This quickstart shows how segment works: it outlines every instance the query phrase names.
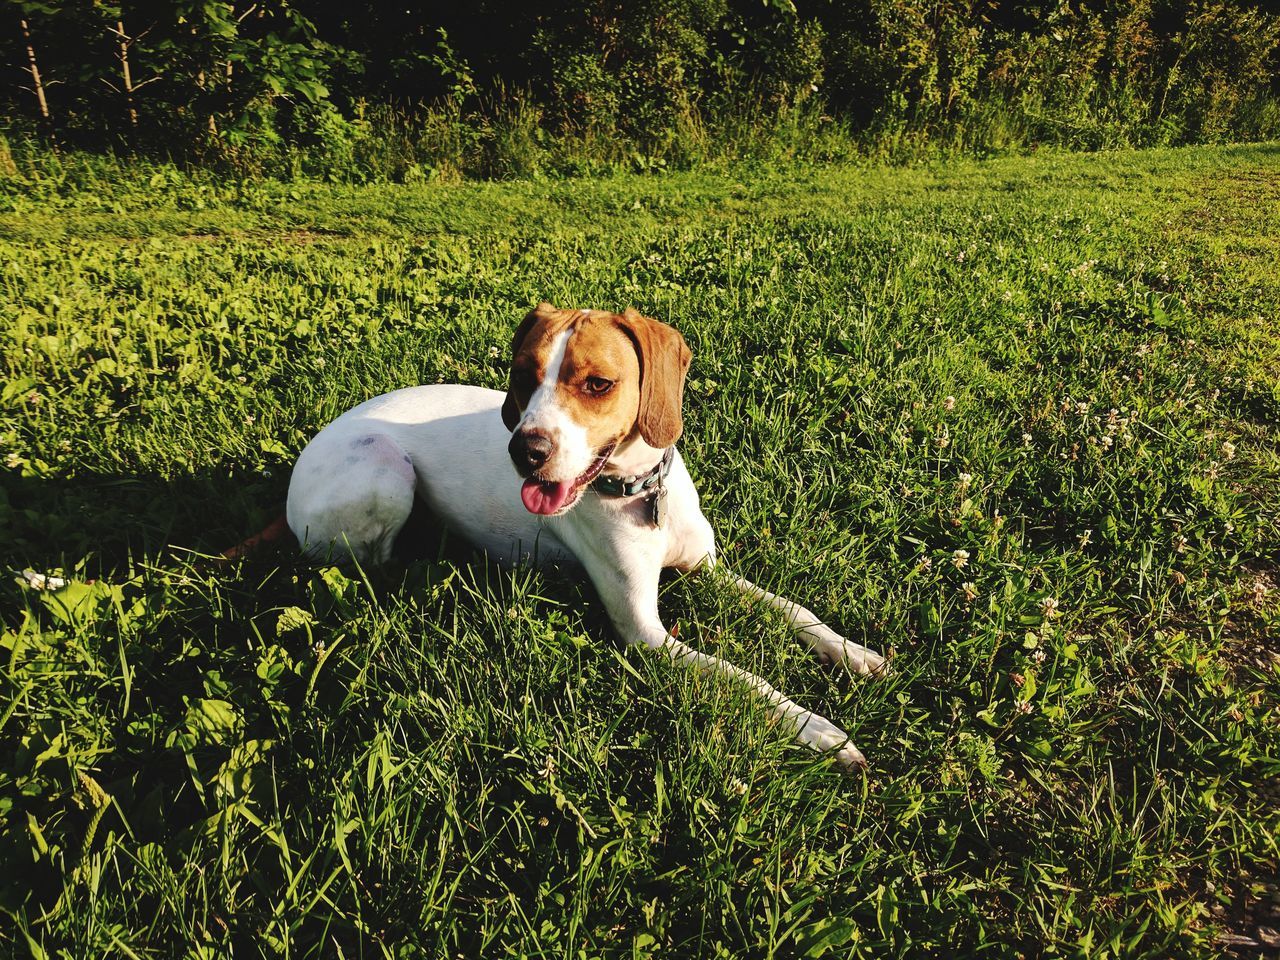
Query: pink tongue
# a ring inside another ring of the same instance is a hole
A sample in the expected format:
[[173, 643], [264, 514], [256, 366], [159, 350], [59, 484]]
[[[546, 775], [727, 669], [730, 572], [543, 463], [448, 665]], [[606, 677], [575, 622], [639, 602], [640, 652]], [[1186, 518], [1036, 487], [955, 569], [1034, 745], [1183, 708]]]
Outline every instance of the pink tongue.
[[531, 478], [523, 482], [521, 490], [521, 498], [527, 509], [532, 513], [547, 515], [552, 514], [562, 506], [568, 498], [572, 489], [572, 484], [568, 482], [553, 483], [549, 482], [540, 482]]

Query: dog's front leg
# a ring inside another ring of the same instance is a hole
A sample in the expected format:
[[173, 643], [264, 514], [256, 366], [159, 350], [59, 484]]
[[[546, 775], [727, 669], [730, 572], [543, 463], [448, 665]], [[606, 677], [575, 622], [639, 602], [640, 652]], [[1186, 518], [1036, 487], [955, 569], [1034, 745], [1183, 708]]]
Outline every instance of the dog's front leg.
[[658, 565], [654, 563], [652, 571], [618, 571], [587, 563], [588, 571], [617, 630], [628, 643], [643, 645], [676, 663], [689, 665], [707, 673], [728, 677], [740, 683], [768, 704], [770, 711], [801, 742], [820, 752], [829, 754], [846, 770], [865, 767], [866, 760], [844, 731], [825, 718], [803, 708], [777, 690], [762, 678], [716, 657], [695, 650], [671, 635], [662, 624], [658, 610]]
[[792, 601], [774, 594], [745, 579], [718, 567], [712, 568], [724, 575], [732, 586], [745, 595], [764, 602], [776, 609], [784, 616], [792, 630], [823, 662], [842, 666], [850, 672], [865, 675], [883, 675], [887, 670], [887, 663], [884, 657], [872, 649], [845, 639], [827, 626], [810, 610]]

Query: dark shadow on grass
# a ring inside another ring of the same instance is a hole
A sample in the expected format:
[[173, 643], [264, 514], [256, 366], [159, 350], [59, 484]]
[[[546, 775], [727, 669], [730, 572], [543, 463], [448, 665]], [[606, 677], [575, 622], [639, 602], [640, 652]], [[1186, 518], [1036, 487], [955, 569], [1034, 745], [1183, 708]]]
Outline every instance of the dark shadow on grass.
[[[273, 756], [306, 758], [305, 765], [282, 761], [250, 787], [259, 808], [291, 821], [327, 812], [316, 784], [338, 779], [421, 683], [396, 667], [396, 652], [375, 652], [361, 585], [332, 598], [315, 566], [300, 559], [289, 535], [236, 563], [218, 564], [213, 558], [277, 518], [284, 506], [288, 478], [232, 471], [209, 471], [176, 477], [90, 475], [67, 479], [2, 477], [0, 544], [8, 570], [61, 570], [77, 581], [104, 580], [118, 585], [145, 566], [162, 571], [126, 588], [125, 607], [141, 596], [149, 603], [138, 613], [82, 611], [83, 624], [66, 625], [41, 592], [23, 588], [10, 577], [0, 587], [5, 627], [29, 611], [53, 644], [82, 643], [106, 670], [69, 674], [56, 698], [20, 701], [0, 733], [0, 760], [26, 774], [32, 758], [58, 743], [67, 725], [93, 718], [93, 730], [76, 730], [77, 738], [102, 737], [112, 748], [93, 759], [90, 773], [115, 802], [101, 829], [163, 846], [179, 863], [201, 846], [207, 818], [219, 811], [217, 771], [232, 758], [232, 742], [194, 735], [191, 718], [202, 703], [231, 703], [237, 718], [236, 742], [272, 744]], [[431, 610], [430, 587], [461, 568], [463, 577], [504, 596], [512, 584], [468, 544], [452, 536], [419, 504], [396, 544], [395, 561], [382, 571], [365, 571], [370, 588], [391, 605], [416, 602]], [[52, 909], [63, 891], [64, 875], [51, 860], [33, 866], [16, 894], [36, 911]], [[52, 809], [67, 807], [65, 784], [75, 782], [75, 770], [57, 757], [46, 764], [59, 775], [21, 803], [19, 810], [47, 823]], [[554, 573], [536, 584], [538, 599], [581, 609], [581, 587]], [[58, 837], [73, 846], [87, 830], [91, 813], [76, 807], [62, 823]], [[549, 798], [538, 795], [539, 809], [565, 832], [561, 848], [577, 833]], [[474, 745], [475, 790], [491, 761], [492, 747], [481, 740]], [[260, 859], [257, 876], [269, 889], [285, 886], [270, 857]], [[607, 623], [594, 604], [587, 629], [604, 646], [612, 641]], [[314, 617], [305, 629], [281, 626], [282, 610], [307, 609]], [[110, 668], [118, 656], [132, 680], [128, 695]], [[327, 642], [339, 651], [321, 671], [317, 646]], [[514, 777], [509, 785], [511, 803], [530, 802]], [[443, 814], [429, 807], [422, 814], [432, 831]], [[449, 603], [429, 615], [438, 623], [449, 622]], [[400, 901], [385, 913], [386, 928], [393, 929]], [[422, 630], [423, 645], [437, 643], [429, 629]], [[141, 618], [132, 630], [121, 629], [127, 617]], [[498, 737], [504, 751], [519, 747]], [[0, 903], [10, 887], [0, 882]], [[366, 668], [375, 679], [362, 686]]]
[[69, 478], [34, 478], [5, 475], [0, 480], [0, 547], [8, 566], [45, 571], [59, 569], [85, 577], [105, 577], [120, 573], [135, 563], [198, 553], [217, 554], [261, 529], [283, 511], [288, 478], [234, 470], [209, 470], [179, 476], [90, 474]]
[[[4, 475], [0, 480], [0, 552], [11, 569], [44, 572], [59, 570], [82, 579], [117, 577], [139, 562], [196, 561], [217, 556], [261, 531], [285, 512], [288, 475], [271, 476], [240, 470], [207, 470], [181, 476], [96, 474], [54, 479]], [[401, 565], [424, 559], [466, 562], [474, 558], [476, 552], [457, 537], [452, 537], [419, 501], [396, 543], [395, 558]], [[287, 563], [297, 549], [296, 541], [290, 535], [252, 552], [246, 560], [259, 564], [267, 560]]]

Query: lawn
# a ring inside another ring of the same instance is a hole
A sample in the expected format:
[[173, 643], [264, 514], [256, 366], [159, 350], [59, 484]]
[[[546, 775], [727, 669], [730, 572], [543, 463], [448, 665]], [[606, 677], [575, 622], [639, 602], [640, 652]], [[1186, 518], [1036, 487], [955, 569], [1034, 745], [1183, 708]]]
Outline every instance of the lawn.
[[[1207, 957], [1280, 946], [1280, 499], [1280, 146], [1266, 145], [956, 162], [912, 168], [744, 169], [578, 181], [412, 186], [237, 182], [124, 163], [51, 159], [36, 177], [0, 179], [0, 556], [0, 953], [36, 957], [817, 957], [956, 956]], [[703, 576], [668, 583], [662, 613], [683, 639], [757, 673], [850, 732], [871, 766], [853, 777], [785, 737], [739, 689], [623, 647], [587, 589], [564, 577], [497, 567], [430, 526], [416, 528], [391, 571], [308, 569], [284, 549], [227, 566], [209, 559], [281, 511], [291, 462], [315, 430], [359, 400], [402, 385], [450, 380], [502, 387], [513, 325], [540, 298], [566, 306], [635, 307], [678, 326], [694, 350], [681, 446], [729, 565], [816, 610], [840, 632], [894, 656], [888, 679], [850, 680], [813, 663], [779, 618]], [[39, 589], [41, 574], [68, 578], [62, 589]]]

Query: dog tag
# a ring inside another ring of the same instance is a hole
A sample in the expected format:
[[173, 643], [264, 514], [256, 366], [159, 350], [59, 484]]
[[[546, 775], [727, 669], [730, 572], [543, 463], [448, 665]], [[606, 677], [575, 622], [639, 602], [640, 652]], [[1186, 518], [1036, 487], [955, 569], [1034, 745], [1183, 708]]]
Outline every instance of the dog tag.
[[657, 528], [663, 528], [667, 512], [667, 490], [661, 486], [649, 499], [650, 514], [651, 522]]

